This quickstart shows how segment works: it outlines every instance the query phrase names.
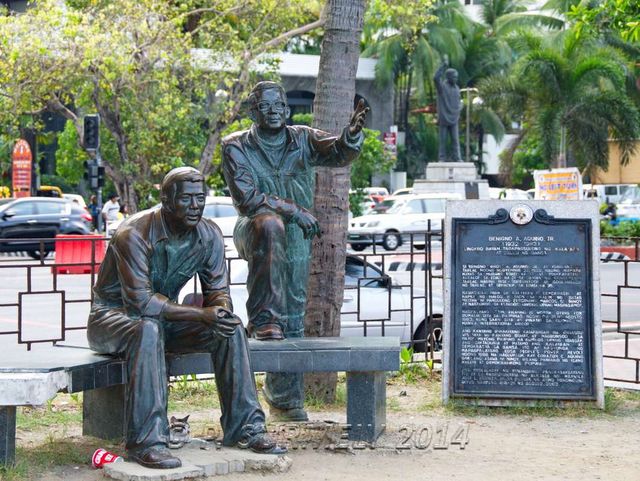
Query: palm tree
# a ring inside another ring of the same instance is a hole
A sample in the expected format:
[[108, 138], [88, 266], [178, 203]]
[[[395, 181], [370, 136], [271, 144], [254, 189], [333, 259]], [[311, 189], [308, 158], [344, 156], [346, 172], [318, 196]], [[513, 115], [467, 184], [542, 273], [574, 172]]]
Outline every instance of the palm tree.
[[433, 96], [431, 86], [431, 78], [443, 55], [447, 54], [454, 63], [461, 63], [464, 58], [461, 32], [469, 28], [471, 21], [465, 14], [461, 4], [456, 0], [438, 1], [430, 8], [421, 10], [414, 6], [415, 12], [420, 14], [420, 18], [410, 20], [405, 17], [389, 17], [377, 22], [371, 20], [371, 16], [376, 15], [375, 7], [368, 12], [370, 21], [365, 24], [363, 56], [377, 57], [376, 78], [381, 85], [385, 86], [392, 82], [396, 84], [396, 113], [402, 130], [407, 128], [410, 101], [413, 93], [417, 94], [419, 100], [424, 101]]
[[512, 43], [521, 56], [507, 74], [494, 76], [479, 83], [483, 98], [495, 109], [526, 121], [532, 132], [540, 137], [544, 154], [552, 166], [563, 167], [569, 154], [581, 167], [588, 169], [596, 166], [606, 169], [608, 164], [608, 139], [612, 137], [620, 141], [624, 161], [628, 160], [629, 156], [634, 150], [634, 141], [640, 133], [638, 111], [625, 91], [626, 71], [625, 59], [618, 51], [591, 38], [584, 37], [578, 38], [570, 30], [551, 35], [524, 33], [514, 37]]
[[564, 27], [564, 20], [558, 16], [554, 16], [540, 13], [530, 13], [527, 7], [530, 2], [521, 0], [485, 0], [482, 5], [481, 14], [482, 23], [490, 29], [491, 34], [499, 37], [503, 37], [511, 32], [524, 28], [539, 27], [558, 30]]
[[[348, 213], [348, 196], [350, 181], [350, 166], [331, 169], [318, 168], [316, 179], [314, 214], [319, 221], [323, 234], [322, 238], [314, 240], [309, 279], [305, 323], [305, 334], [311, 336], [338, 336], [340, 331], [340, 313], [343, 300], [345, 263], [346, 230]], [[355, 78], [359, 55], [359, 40], [362, 29], [366, 0], [327, 0], [325, 10], [326, 20], [314, 106], [314, 127], [338, 134], [349, 121], [355, 95]], [[306, 377], [306, 387], [316, 398], [329, 402], [334, 401], [337, 379], [336, 373], [315, 373]]]

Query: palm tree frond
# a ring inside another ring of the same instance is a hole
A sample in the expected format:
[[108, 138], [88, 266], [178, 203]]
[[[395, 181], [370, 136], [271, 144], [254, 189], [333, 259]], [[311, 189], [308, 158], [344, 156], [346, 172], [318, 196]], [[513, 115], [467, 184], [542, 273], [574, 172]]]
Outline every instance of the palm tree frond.
[[552, 30], [561, 30], [564, 26], [564, 20], [552, 16], [540, 14], [516, 13], [509, 13], [497, 19], [495, 26], [496, 35], [501, 36], [513, 31], [524, 28], [541, 27]]
[[554, 107], [550, 107], [538, 112], [537, 120], [534, 127], [538, 134], [541, 140], [541, 149], [543, 156], [553, 164], [559, 153], [559, 137], [561, 128], [560, 117], [560, 111]]
[[474, 107], [474, 108], [479, 119], [479, 122], [482, 126], [485, 132], [493, 136], [499, 144], [502, 140], [506, 132], [504, 125], [497, 113], [490, 109]]

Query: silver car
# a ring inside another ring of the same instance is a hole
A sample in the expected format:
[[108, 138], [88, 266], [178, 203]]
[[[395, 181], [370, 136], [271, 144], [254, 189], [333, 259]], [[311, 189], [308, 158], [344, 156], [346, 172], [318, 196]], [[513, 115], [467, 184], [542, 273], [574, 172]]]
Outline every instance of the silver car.
[[[348, 255], [346, 260], [344, 301], [341, 312], [341, 336], [396, 336], [406, 345], [412, 345], [415, 351], [424, 351], [426, 338], [434, 350], [440, 350], [442, 341], [442, 321], [443, 305], [440, 291], [433, 294], [433, 312], [431, 325], [426, 322], [426, 304], [424, 290], [400, 285], [390, 276], [384, 273], [376, 266], [358, 256]], [[248, 321], [246, 307], [248, 296], [246, 287], [247, 269], [246, 261], [236, 258], [230, 260], [231, 294], [235, 312], [247, 326]], [[188, 284], [181, 294], [184, 303], [194, 303], [193, 284]], [[201, 297], [197, 294], [195, 303], [201, 302]]]

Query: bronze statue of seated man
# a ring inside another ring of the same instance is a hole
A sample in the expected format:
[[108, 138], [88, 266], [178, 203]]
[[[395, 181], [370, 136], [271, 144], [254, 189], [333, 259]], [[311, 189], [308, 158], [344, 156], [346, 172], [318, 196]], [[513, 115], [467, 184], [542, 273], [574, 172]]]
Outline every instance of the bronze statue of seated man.
[[[170, 171], [164, 178], [161, 190], [162, 208], [141, 212], [125, 220], [111, 240], [94, 287], [94, 299], [89, 317], [87, 335], [91, 348], [97, 352], [122, 355], [127, 361], [126, 428], [126, 449], [128, 458], [150, 468], [176, 468], [182, 462], [168, 450], [169, 426], [167, 415], [167, 372], [165, 362], [165, 351], [178, 353], [203, 351], [211, 353], [221, 405], [221, 425], [224, 433], [223, 445], [247, 448], [259, 453], [281, 453], [287, 451], [275, 443], [265, 430], [265, 416], [258, 401], [254, 377], [251, 369], [246, 335], [240, 319], [233, 314], [229, 291], [222, 233], [215, 224], [202, 217], [205, 204], [205, 184], [203, 175], [194, 168], [182, 167]], [[203, 307], [177, 304], [181, 288], [196, 274], [200, 278], [203, 296]]]

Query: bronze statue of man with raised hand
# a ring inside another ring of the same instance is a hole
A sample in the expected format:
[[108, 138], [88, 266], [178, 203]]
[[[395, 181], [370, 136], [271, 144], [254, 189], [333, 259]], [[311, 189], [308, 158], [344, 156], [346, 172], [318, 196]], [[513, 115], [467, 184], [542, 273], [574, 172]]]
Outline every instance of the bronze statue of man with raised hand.
[[[206, 188], [202, 174], [189, 166], [170, 170], [161, 186], [162, 208], [143, 211], [125, 220], [111, 240], [94, 287], [94, 297], [88, 323], [87, 336], [91, 348], [101, 353], [122, 355], [126, 359], [128, 384], [126, 394], [126, 448], [128, 457], [144, 466], [152, 468], [176, 468], [182, 462], [168, 450], [169, 428], [167, 417], [167, 374], [164, 352], [211, 352], [222, 412], [223, 445], [247, 448], [260, 453], [278, 453], [285, 452], [266, 433], [265, 416], [258, 401], [254, 378], [250, 365], [247, 338], [240, 319], [232, 313], [232, 305], [229, 292], [222, 234], [214, 223], [202, 217], [205, 204]], [[177, 304], [179, 292], [196, 273], [200, 278], [204, 307]]]
[[[315, 166], [345, 166], [358, 156], [363, 142], [363, 128], [369, 108], [360, 101], [349, 123], [339, 137], [305, 126], [287, 126], [286, 121], [290, 113], [285, 92], [278, 83], [265, 81], [255, 85], [249, 97], [249, 108], [253, 126], [248, 130], [235, 133], [223, 139], [223, 172], [236, 207], [240, 215], [234, 231], [234, 240], [240, 256], [248, 261], [249, 269], [247, 284], [249, 296], [247, 303], [249, 322], [248, 329], [252, 336], [261, 340], [277, 340], [303, 336], [307, 286], [312, 237], [321, 234], [317, 219], [310, 212], [314, 203]], [[308, 419], [303, 407], [303, 379], [301, 374], [285, 374], [267, 373], [264, 391], [273, 415], [281, 420], [302, 421]]]

